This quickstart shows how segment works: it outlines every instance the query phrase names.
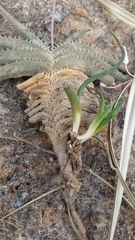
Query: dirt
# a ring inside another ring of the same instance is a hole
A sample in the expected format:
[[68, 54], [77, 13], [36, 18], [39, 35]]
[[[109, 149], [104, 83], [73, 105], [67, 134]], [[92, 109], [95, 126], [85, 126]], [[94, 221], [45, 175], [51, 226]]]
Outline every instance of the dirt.
[[[60, 173], [55, 155], [41, 150], [47, 150], [53, 151], [49, 138], [46, 134], [39, 131], [40, 124], [30, 124], [24, 112], [26, 108], [26, 100], [22, 92], [17, 89], [16, 85], [24, 80], [20, 78], [6, 81], [0, 85], [0, 111], [1, 115], [0, 120], [1, 127], [0, 134], [6, 138], [0, 138], [0, 215], [3, 216], [18, 206], [18, 204], [22, 204], [62, 184], [62, 177]], [[130, 60], [130, 68], [133, 69], [135, 60], [134, 29], [126, 25], [118, 20], [100, 6], [96, 1], [89, 0], [78, 0], [70, 1], [57, 1], [57, 11], [62, 6], [61, 17], [61, 22], [55, 23], [54, 40], [55, 44], [58, 45], [74, 32], [83, 29], [91, 29], [77, 40], [86, 42], [118, 59], [120, 55], [119, 48], [108, 30], [113, 30], [120, 40], [122, 44], [126, 46]], [[59, 190], [38, 201], [9, 217], [0, 223], [0, 239], [5, 240], [28, 240], [26, 239], [35, 240], [39, 239], [44, 240], [60, 239], [63, 240], [78, 240], [70, 224], [63, 190]], [[115, 193], [91, 174], [89, 177], [83, 180], [80, 191], [75, 194], [75, 208], [83, 223], [86, 229], [87, 236], [89, 240], [106, 240], [108, 235], [115, 194]], [[43, 40], [47, 39], [51, 47], [50, 33], [46, 27], [46, 19], [51, 14], [52, 8], [52, 1], [32, 0], [23, 1], [7, 0], [2, 0], [1, 4], [15, 17]], [[83, 145], [83, 152], [82, 154], [83, 162], [115, 187], [117, 180], [115, 173], [110, 168], [106, 154], [101, 143], [97, 140], [93, 138]], [[114, 239], [117, 240], [135, 240], [135, 227], [134, 222], [135, 214], [130, 206], [129, 207], [123, 200]], [[121, 140], [123, 127], [125, 106], [123, 106], [113, 123], [113, 139], [115, 151], [118, 161], [120, 157]], [[135, 155], [135, 144], [133, 144], [132, 151], [127, 179], [127, 182], [133, 194], [135, 194], [135, 179], [134, 175], [135, 167], [134, 159]], [[17, 36], [12, 27], [0, 17], [0, 32], [1, 36]], [[104, 94], [107, 103], [116, 98], [121, 89], [113, 90], [104, 89], [100, 88]], [[125, 0], [123, 1], [114, 1], [127, 10], [135, 15], [135, 3]], [[99, 135], [105, 143], [107, 141], [107, 127]], [[82, 171], [79, 178], [87, 176], [88, 172]], [[126, 101], [129, 93], [125, 93], [124, 100]], [[25, 140], [31, 142], [29, 144]]]

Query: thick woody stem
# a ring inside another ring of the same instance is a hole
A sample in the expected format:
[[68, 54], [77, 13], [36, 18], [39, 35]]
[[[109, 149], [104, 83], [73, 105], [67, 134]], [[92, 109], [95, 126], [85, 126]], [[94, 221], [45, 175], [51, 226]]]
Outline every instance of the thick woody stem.
[[61, 170], [62, 175], [67, 186], [69, 186], [79, 191], [81, 183], [76, 179], [76, 176], [73, 171], [73, 167], [72, 162], [68, 155], [67, 148], [67, 140], [68, 136], [60, 140], [54, 132], [49, 129], [46, 128], [46, 131], [50, 138], [53, 145], [53, 148], [58, 160], [58, 165], [60, 168], [60, 172]]
[[56, 148], [54, 148], [54, 150], [57, 156], [58, 160], [58, 164], [59, 166], [64, 179], [66, 182], [67, 186], [69, 186], [77, 190], [78, 192], [80, 188], [81, 183], [80, 185], [80, 182], [75, 178], [77, 177], [73, 175], [73, 170], [72, 166], [71, 159], [69, 159], [67, 154], [65, 150], [64, 152], [62, 148], [60, 152], [59, 150], [58, 153]]

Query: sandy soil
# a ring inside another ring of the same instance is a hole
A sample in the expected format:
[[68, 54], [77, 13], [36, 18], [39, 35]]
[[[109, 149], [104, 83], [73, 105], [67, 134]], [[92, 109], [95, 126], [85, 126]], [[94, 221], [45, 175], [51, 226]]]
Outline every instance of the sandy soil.
[[[10, 138], [0, 138], [0, 215], [2, 216], [27, 201], [32, 199], [53, 188], [59, 186], [62, 182], [62, 178], [58, 169], [56, 157], [52, 154], [42, 151], [45, 149], [52, 150], [52, 145], [47, 135], [39, 131], [39, 124], [30, 124], [27, 119], [24, 112], [26, 108], [26, 100], [22, 92], [16, 88], [16, 84], [23, 81], [21, 78], [3, 82], [0, 86], [0, 135]], [[135, 49], [134, 30], [112, 16], [95, 1], [91, 0], [84, 0], [66, 1], [57, 1], [58, 19], [60, 22], [55, 24], [54, 41], [56, 45], [60, 43], [74, 32], [78, 30], [87, 29], [91, 30], [77, 40], [86, 42], [103, 51], [108, 53], [116, 59], [121, 55], [116, 43], [108, 30], [113, 30], [128, 51], [130, 60], [130, 66], [133, 70], [135, 58]], [[63, 190], [53, 193], [20, 211], [0, 223], [0, 239], [5, 240], [46, 240], [58, 239], [65, 240], [76, 240], [78, 239], [71, 228], [64, 199]], [[83, 180], [80, 192], [75, 195], [75, 207], [87, 231], [87, 236], [89, 240], [106, 240], [108, 235], [110, 221], [113, 207], [115, 193], [102, 183], [92, 175]], [[15, 17], [43, 40], [47, 39], [50, 45], [50, 33], [46, 28], [50, 29], [49, 25], [46, 27], [46, 21], [52, 10], [52, 1], [34, 0], [19, 1], [13, 0], [0, 0], [1, 4]], [[91, 168], [94, 168], [95, 172], [115, 186], [117, 179], [114, 172], [110, 168], [106, 154], [100, 143], [97, 140], [93, 139], [84, 144], [83, 153], [83, 162]], [[135, 240], [134, 211], [123, 201], [114, 239], [117, 240]], [[113, 136], [114, 146], [117, 158], [119, 159], [120, 155], [121, 140], [125, 108], [123, 106], [113, 124]], [[134, 195], [135, 193], [135, 176], [134, 178], [135, 166], [134, 160], [135, 154], [135, 146], [133, 143], [132, 154], [127, 178], [127, 182]], [[0, 17], [0, 32], [1, 36], [17, 36], [13, 28]], [[101, 89], [105, 96], [106, 102], [116, 99], [121, 89], [113, 90], [107, 90]], [[114, 1], [135, 15], [135, 3], [125, 0], [123, 1]], [[98, 135], [106, 142], [106, 128]], [[20, 140], [17, 141], [9, 139], [15, 137], [29, 141], [32, 145]], [[86, 172], [82, 172], [81, 178], [87, 175]], [[126, 93], [124, 97], [126, 99], [129, 93]], [[39, 149], [33, 146], [39, 146]]]

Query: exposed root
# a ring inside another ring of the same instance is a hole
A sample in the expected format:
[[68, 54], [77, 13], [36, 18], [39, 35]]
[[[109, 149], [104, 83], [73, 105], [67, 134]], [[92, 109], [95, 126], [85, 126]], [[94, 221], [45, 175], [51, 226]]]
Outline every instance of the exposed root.
[[70, 193], [70, 189], [68, 188], [66, 188], [65, 190], [66, 194], [65, 192], [66, 197], [65, 195], [66, 199], [65, 200], [70, 210], [72, 218], [73, 218], [73, 222], [72, 226], [77, 234], [79, 238], [79, 239], [86, 240], [87, 238], [86, 234], [86, 230], [80, 218], [74, 208], [72, 198]]

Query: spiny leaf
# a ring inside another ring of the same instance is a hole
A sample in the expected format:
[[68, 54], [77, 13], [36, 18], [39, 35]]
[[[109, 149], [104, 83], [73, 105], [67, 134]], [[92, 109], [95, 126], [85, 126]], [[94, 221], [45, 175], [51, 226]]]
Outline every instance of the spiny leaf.
[[2, 51], [0, 54], [0, 64], [3, 65], [17, 61], [27, 60], [30, 59], [42, 61], [47, 63], [49, 64], [47, 65], [52, 64], [51, 57], [46, 52], [46, 54], [43, 52], [35, 51], [32, 49], [18, 49], [16, 50]]
[[34, 50], [41, 51], [49, 51], [49, 47], [48, 49], [45, 45], [43, 46], [42, 46], [36, 43], [34, 43], [30, 41], [19, 39], [15, 39], [3, 37], [0, 37], [0, 49], [6, 50], [11, 49], [15, 50], [20, 49], [24, 49], [24, 51], [28, 49], [32, 49], [34, 52]]
[[68, 43], [75, 40], [76, 38], [84, 34], [89, 31], [91, 30], [89, 29], [85, 29], [87, 30], [80, 30], [70, 35], [63, 43], [64, 44]]
[[[37, 42], [35, 43], [42, 45], [40, 46], [44, 45], [42, 41], [37, 37], [22, 24], [16, 19], [8, 12], [0, 5], [0, 14], [5, 18], [13, 25], [20, 35], [26, 39], [30, 40], [28, 41], [32, 41]], [[46, 43], [47, 45], [47, 40]]]
[[26, 76], [33, 75], [37, 73], [45, 71], [48, 72], [48, 65], [44, 62], [34, 60], [30, 59], [32, 60], [24, 60], [15, 62], [5, 65], [1, 67], [0, 68], [0, 81], [2, 81], [6, 79], [13, 78], [21, 76]]

